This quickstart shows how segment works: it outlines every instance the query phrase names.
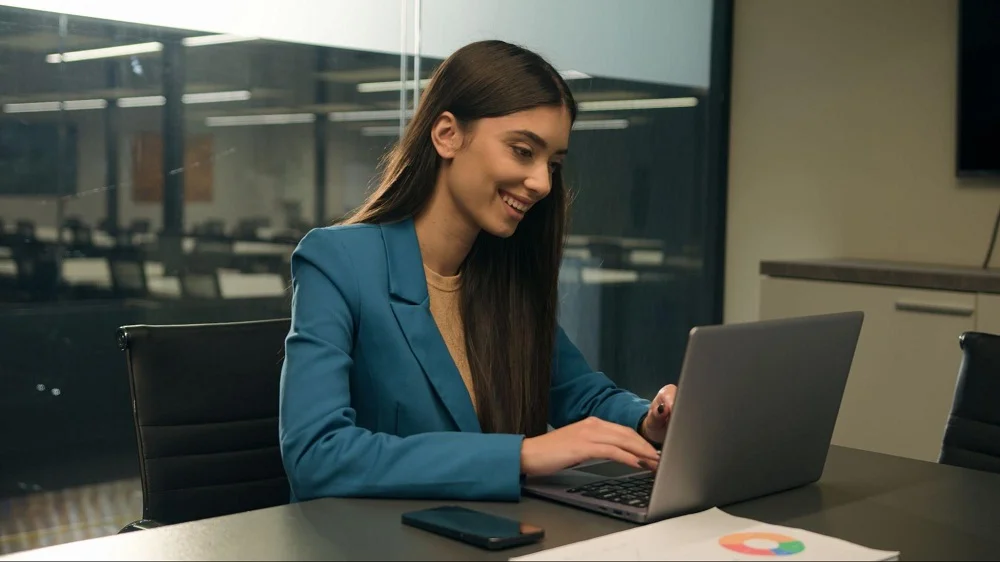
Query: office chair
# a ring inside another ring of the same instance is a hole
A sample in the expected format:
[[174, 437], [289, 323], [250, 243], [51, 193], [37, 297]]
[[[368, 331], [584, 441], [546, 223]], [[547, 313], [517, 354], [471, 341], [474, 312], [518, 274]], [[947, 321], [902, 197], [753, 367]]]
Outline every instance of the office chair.
[[29, 300], [38, 301], [54, 300], [59, 292], [59, 267], [55, 247], [32, 238], [18, 240], [12, 247], [12, 256], [17, 268], [16, 283], [17, 290], [25, 295]]
[[184, 264], [178, 272], [182, 298], [194, 300], [214, 300], [222, 298], [221, 284], [219, 278], [219, 268], [226, 264], [223, 260], [224, 254], [195, 252], [195, 253], [185, 255]]
[[123, 298], [143, 298], [149, 295], [144, 256], [137, 247], [120, 245], [112, 248], [108, 253], [107, 258], [111, 275], [113, 292], [116, 297]]
[[225, 222], [220, 219], [209, 219], [194, 228], [195, 234], [200, 237], [211, 238], [225, 238]]
[[1000, 336], [978, 332], [966, 332], [960, 336], [959, 341], [963, 354], [952, 408], [945, 431], [939, 463], [973, 469], [1000, 473]]
[[93, 233], [90, 227], [81, 224], [70, 228], [70, 237], [69, 244], [70, 248], [85, 255], [94, 250]]
[[118, 345], [126, 354], [135, 428], [138, 444], [143, 503], [142, 519], [125, 526], [120, 533], [286, 504], [289, 500], [289, 487], [280, 454], [278, 439], [278, 409], [280, 372], [289, 319], [272, 320], [213, 324], [122, 326], [118, 331]]
[[151, 226], [151, 222], [147, 219], [133, 219], [130, 224], [128, 231], [132, 234], [146, 234], [150, 232]]
[[35, 223], [27, 220], [18, 220], [16, 223], [15, 233], [18, 238], [27, 241], [33, 241], [36, 237]]

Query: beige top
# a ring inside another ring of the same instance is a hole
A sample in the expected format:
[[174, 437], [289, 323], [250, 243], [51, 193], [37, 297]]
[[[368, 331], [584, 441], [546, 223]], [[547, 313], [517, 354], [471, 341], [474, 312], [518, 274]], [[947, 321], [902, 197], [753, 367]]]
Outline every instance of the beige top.
[[465, 336], [460, 307], [460, 296], [461, 280], [459, 275], [448, 277], [442, 276], [424, 266], [429, 296], [430, 311], [468, 391], [474, 407], [476, 406], [475, 394], [471, 377], [471, 373], [466, 353]]

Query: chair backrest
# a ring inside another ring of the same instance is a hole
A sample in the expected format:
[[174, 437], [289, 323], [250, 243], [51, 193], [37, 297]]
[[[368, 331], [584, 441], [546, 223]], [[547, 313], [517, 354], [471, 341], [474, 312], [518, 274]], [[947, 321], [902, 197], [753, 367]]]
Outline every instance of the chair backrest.
[[157, 326], [138, 325], [120, 327], [118, 334], [119, 347], [126, 352], [135, 426], [138, 443], [143, 499], [143, 518], [169, 524], [206, 518], [289, 503], [289, 487], [281, 460], [278, 438], [279, 379], [289, 319], [248, 322]]
[[958, 377], [952, 409], [948, 420], [939, 461], [940, 463], [1000, 473], [1000, 336], [978, 332], [965, 332], [959, 339], [963, 355]]
[[129, 231], [133, 234], [144, 234], [149, 232], [151, 227], [151, 222], [147, 219], [133, 219], [129, 227]]
[[18, 237], [26, 239], [35, 239], [35, 226], [34, 222], [25, 220], [18, 220], [16, 223], [16, 228], [15, 232]]
[[116, 246], [109, 253], [107, 257], [111, 274], [113, 291], [117, 297], [145, 297], [149, 295], [147, 278], [145, 271], [145, 263], [142, 253], [138, 248], [129, 246]]
[[57, 295], [59, 287], [59, 270], [55, 246], [41, 242], [36, 239], [20, 239], [13, 245], [12, 252], [17, 271], [16, 281], [18, 289], [28, 294], [32, 300], [48, 300], [53, 298]]

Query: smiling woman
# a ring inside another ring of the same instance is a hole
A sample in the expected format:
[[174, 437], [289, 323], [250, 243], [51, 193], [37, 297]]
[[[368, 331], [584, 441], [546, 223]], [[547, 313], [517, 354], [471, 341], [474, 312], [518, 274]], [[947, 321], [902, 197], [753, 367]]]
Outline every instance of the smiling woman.
[[[559, 163], [566, 151], [576, 105], [565, 82], [554, 69], [534, 53], [501, 41], [474, 43], [457, 52], [438, 69], [406, 134], [390, 157], [380, 187], [349, 223], [379, 222], [413, 217], [424, 264], [439, 275], [454, 276], [461, 270], [465, 288], [460, 309], [470, 358], [471, 377], [475, 384], [481, 423], [489, 430], [539, 434], [546, 428], [546, 407], [540, 401], [549, 386], [559, 262], [566, 214], [565, 193]], [[506, 316], [510, 322], [495, 322]]]
[[[282, 380], [280, 444], [293, 495], [298, 499], [343, 495], [517, 499], [520, 475], [547, 474], [590, 459], [611, 459], [637, 467], [656, 464], [658, 455], [647, 439], [661, 442], [673, 394], [659, 396], [656, 409], [592, 370], [557, 324], [557, 288], [567, 210], [562, 167], [577, 106], [562, 76], [538, 54], [501, 41], [482, 41], [459, 49], [437, 69], [403, 139], [389, 154], [377, 189], [344, 225], [315, 230], [302, 240], [292, 258], [294, 301]], [[559, 429], [547, 434], [548, 423]]]

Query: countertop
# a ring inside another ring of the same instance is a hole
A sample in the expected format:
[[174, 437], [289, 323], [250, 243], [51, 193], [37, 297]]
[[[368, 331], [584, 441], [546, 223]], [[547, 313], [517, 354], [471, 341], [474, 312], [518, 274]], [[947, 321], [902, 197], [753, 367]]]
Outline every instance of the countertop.
[[823, 260], [765, 260], [760, 262], [760, 274], [775, 277], [894, 286], [928, 289], [1000, 294], [1000, 269], [985, 269], [969, 266], [858, 259], [827, 259]]

